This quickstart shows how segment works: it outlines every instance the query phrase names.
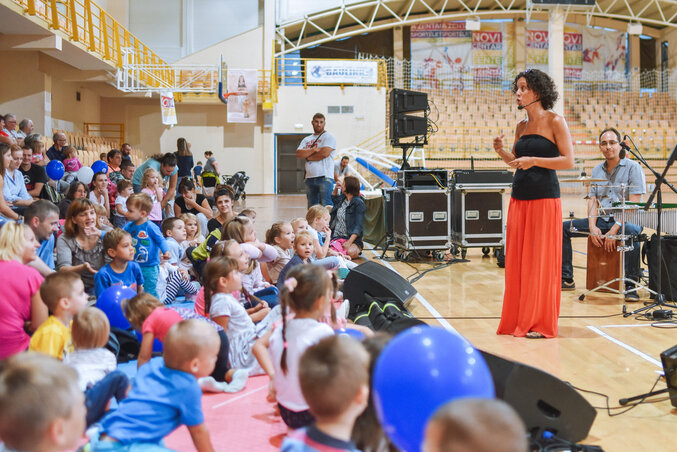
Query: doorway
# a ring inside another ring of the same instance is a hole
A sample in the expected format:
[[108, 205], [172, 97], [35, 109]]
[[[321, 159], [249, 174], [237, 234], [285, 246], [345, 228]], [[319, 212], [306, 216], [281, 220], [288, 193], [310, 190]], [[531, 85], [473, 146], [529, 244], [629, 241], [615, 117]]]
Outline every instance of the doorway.
[[298, 194], [306, 192], [305, 181], [305, 161], [296, 157], [296, 151], [303, 138], [309, 134], [276, 134], [276, 176], [277, 180], [276, 187], [277, 194]]

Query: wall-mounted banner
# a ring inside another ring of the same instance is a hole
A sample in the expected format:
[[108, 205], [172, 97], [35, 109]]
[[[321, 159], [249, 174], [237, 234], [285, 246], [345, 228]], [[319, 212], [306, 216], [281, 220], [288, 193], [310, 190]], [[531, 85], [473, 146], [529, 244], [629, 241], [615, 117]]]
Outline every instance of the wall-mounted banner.
[[174, 100], [173, 92], [169, 91], [164, 91], [160, 93], [161, 103], [162, 123], [166, 125], [177, 125], [177, 118]]
[[227, 89], [228, 93], [238, 93], [228, 97], [227, 112], [227, 121], [231, 123], [256, 123], [257, 119], [257, 84], [258, 82], [257, 71], [252, 69], [229, 69], [227, 77]]
[[[582, 78], [583, 72], [602, 72], [606, 74], [625, 71], [626, 46], [625, 33], [576, 25], [567, 25], [564, 31], [564, 80], [578, 80]], [[548, 37], [547, 24], [532, 23], [526, 31], [527, 67], [548, 71]]]
[[376, 61], [358, 61], [336, 60], [306, 60], [306, 84], [349, 84], [376, 85], [378, 82], [378, 65]]

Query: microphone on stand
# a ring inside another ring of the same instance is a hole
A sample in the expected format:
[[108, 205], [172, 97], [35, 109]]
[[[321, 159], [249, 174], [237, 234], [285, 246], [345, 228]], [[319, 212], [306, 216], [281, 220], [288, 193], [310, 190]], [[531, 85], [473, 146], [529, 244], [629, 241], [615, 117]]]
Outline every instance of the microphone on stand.
[[537, 99], [526, 105], [518, 105], [518, 110], [522, 110], [527, 107], [535, 103], [540, 101], [540, 99]]

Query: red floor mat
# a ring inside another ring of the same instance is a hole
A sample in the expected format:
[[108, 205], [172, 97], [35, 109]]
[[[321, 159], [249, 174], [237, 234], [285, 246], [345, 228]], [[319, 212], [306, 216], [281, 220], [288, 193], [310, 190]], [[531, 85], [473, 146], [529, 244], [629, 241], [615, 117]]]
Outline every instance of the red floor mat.
[[[267, 389], [269, 380], [267, 376], [250, 377], [246, 386], [241, 392], [233, 394], [203, 394], [203, 412], [213, 445], [216, 450], [245, 451], [271, 451], [278, 450], [287, 431], [286, 425], [274, 411], [274, 405], [266, 401]], [[195, 450], [188, 431], [185, 426], [175, 431], [165, 439], [166, 446], [177, 451], [184, 452]]]

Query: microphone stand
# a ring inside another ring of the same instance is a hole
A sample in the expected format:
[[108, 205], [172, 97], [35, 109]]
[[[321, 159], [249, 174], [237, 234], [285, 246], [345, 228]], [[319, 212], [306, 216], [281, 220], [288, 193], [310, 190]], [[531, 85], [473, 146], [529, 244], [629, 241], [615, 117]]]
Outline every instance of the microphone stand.
[[656, 234], [657, 236], [657, 266], [658, 264], [656, 296], [654, 303], [635, 310], [631, 312], [624, 312], [623, 316], [626, 317], [655, 308], [667, 307], [673, 309], [677, 309], [677, 305], [666, 303], [661, 285], [662, 271], [662, 254], [661, 231], [662, 197], [661, 185], [666, 184], [676, 193], [675, 188], [665, 180], [665, 176], [677, 157], [677, 144], [672, 152], [664, 169], [662, 175], [657, 172], [642, 158], [636, 155], [627, 145], [623, 147], [631, 152], [637, 158], [656, 176], [655, 188], [645, 204], [644, 209], [646, 212], [649, 208], [656, 196], [657, 220]]

